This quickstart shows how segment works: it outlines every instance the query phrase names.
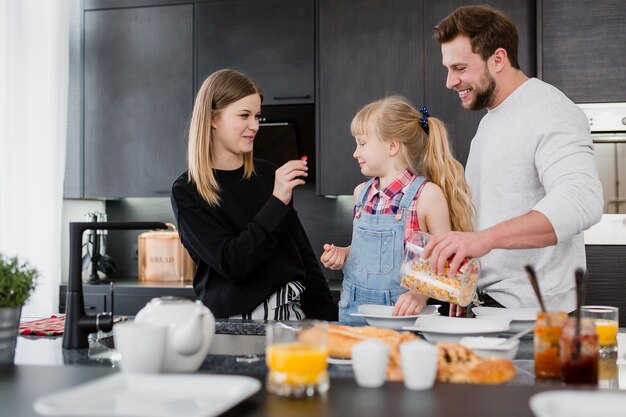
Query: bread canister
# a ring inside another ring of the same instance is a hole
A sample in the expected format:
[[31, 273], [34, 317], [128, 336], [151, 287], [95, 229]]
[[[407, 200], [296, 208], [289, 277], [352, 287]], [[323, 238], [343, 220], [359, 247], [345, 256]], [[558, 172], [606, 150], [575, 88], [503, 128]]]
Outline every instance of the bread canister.
[[150, 282], [175, 282], [192, 281], [195, 270], [195, 266], [190, 256], [180, 241], [179, 235], [174, 225], [167, 223], [168, 230], [151, 231], [142, 233], [138, 236], [138, 267], [139, 281]]

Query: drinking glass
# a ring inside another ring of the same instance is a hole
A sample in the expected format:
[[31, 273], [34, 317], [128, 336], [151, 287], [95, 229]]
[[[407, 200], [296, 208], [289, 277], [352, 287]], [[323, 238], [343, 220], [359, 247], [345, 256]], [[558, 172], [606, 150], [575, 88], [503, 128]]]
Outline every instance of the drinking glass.
[[537, 320], [535, 324], [534, 341], [534, 356], [535, 374], [537, 378], [559, 378], [561, 371], [559, 343], [563, 327], [567, 321], [568, 317], [566, 312], [558, 311], [548, 311], [547, 313], [539, 312], [537, 316]]
[[617, 336], [619, 325], [619, 311], [617, 307], [607, 306], [594, 306], [582, 306], [581, 311], [581, 316], [592, 319], [595, 323], [596, 329], [598, 335], [599, 353], [601, 358], [610, 357], [615, 357], [617, 353]]
[[279, 396], [300, 397], [309, 397], [326, 392], [329, 388], [329, 379], [327, 371], [328, 341], [328, 324], [324, 321], [306, 320], [299, 322], [291, 322], [287, 324], [281, 322], [269, 323], [266, 328], [267, 345], [266, 350], [266, 362], [269, 369], [267, 380], [267, 390]]

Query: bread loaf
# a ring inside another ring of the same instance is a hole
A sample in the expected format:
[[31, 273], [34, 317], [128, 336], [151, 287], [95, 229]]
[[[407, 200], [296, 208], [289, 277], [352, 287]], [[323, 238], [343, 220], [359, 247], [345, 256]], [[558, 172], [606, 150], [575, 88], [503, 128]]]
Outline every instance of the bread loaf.
[[484, 384], [502, 384], [514, 378], [516, 372], [513, 364], [509, 359], [491, 358], [483, 358], [478, 356], [470, 349], [461, 345], [452, 343], [437, 343], [439, 353], [437, 377], [437, 381], [442, 382]]
[[342, 358], [350, 358], [353, 345], [362, 341], [370, 339], [376, 339], [382, 341], [390, 346], [390, 356], [387, 371], [387, 380], [400, 381], [403, 379], [400, 363], [400, 359], [399, 344], [419, 338], [410, 332], [398, 332], [390, 329], [386, 329], [369, 326], [362, 326], [358, 327], [337, 325], [330, 324], [328, 329], [329, 335], [328, 343], [330, 356]]

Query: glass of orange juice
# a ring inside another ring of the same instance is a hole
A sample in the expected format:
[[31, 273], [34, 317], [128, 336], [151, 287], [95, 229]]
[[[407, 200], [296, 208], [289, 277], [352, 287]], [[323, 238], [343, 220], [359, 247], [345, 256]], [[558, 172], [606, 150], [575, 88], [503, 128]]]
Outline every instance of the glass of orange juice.
[[582, 317], [587, 317], [594, 320], [598, 337], [599, 354], [601, 358], [617, 356], [617, 335], [619, 327], [619, 311], [617, 307], [607, 306], [593, 306], [582, 306], [581, 311]]
[[301, 397], [309, 397], [324, 393], [329, 390], [329, 379], [327, 371], [328, 341], [328, 323], [321, 321], [305, 320], [300, 322], [292, 322], [288, 323], [276, 322], [268, 324], [266, 328], [266, 362], [269, 370], [267, 380], [267, 391], [280, 396]]

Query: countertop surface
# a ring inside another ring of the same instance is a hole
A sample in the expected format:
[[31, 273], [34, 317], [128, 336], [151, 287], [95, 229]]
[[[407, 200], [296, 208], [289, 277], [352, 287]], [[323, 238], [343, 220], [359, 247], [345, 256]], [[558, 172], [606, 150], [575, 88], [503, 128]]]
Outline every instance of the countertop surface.
[[626, 214], [603, 214], [601, 221], [584, 232], [584, 240], [586, 245], [626, 245]]
[[[268, 394], [264, 388], [226, 413], [226, 416], [369, 416], [483, 416], [533, 416], [528, 404], [529, 398], [537, 392], [565, 388], [559, 381], [541, 381], [534, 378], [532, 355], [532, 337], [527, 336], [522, 341], [515, 363], [517, 376], [506, 385], [498, 386], [459, 385], [438, 383], [431, 391], [409, 391], [400, 382], [388, 382], [380, 389], [366, 389], [357, 386], [350, 366], [329, 365], [328, 371], [331, 378], [331, 389], [325, 396], [305, 400], [283, 399]], [[95, 339], [109, 336], [93, 334], [89, 349], [65, 350], [61, 348], [62, 338], [19, 337], [14, 365], [0, 365], [0, 402], [3, 416], [37, 416], [31, 405], [41, 395], [84, 383], [119, 371], [119, 356], [115, 350], [105, 348]], [[217, 332], [209, 353], [198, 373], [247, 375], [264, 382], [267, 370], [263, 353], [265, 324], [261, 322], [233, 320], [218, 320], [216, 327]], [[617, 379], [603, 382], [617, 389]]]

